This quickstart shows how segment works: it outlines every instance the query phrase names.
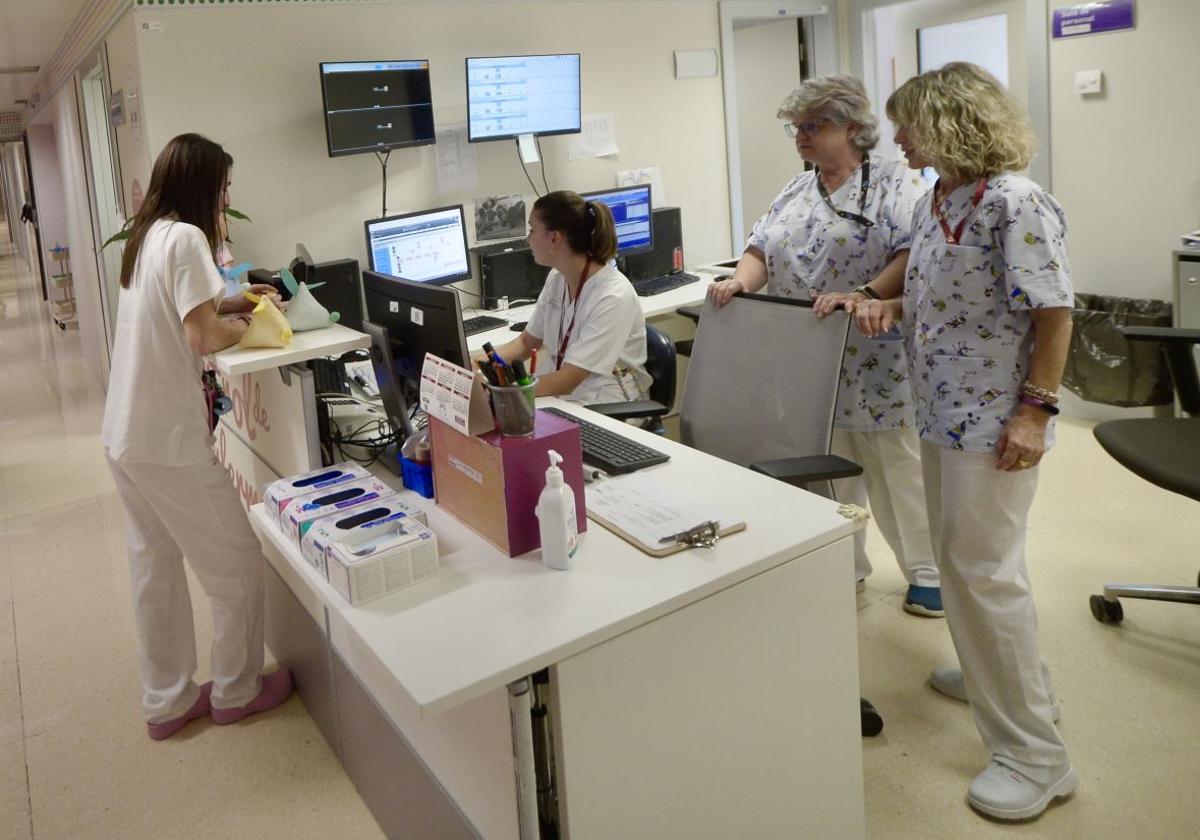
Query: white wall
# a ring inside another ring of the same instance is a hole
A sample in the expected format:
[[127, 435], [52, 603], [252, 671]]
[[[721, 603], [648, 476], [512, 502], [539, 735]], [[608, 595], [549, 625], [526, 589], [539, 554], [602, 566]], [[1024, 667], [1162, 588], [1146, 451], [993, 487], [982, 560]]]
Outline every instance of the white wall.
[[[295, 243], [303, 240], [317, 260], [351, 256], [366, 260], [362, 222], [380, 213], [380, 171], [371, 155], [331, 159], [326, 153], [317, 63], [323, 59], [430, 58], [436, 123], [440, 127], [465, 121], [464, 56], [555, 51], [582, 52], [584, 113], [614, 113], [620, 156], [568, 163], [566, 138], [546, 138], [542, 144], [550, 186], [583, 190], [612, 185], [616, 170], [656, 165], [661, 167], [667, 203], [683, 207], [686, 256], [691, 265], [727, 255], [730, 245], [721, 79], [674, 80], [672, 49], [718, 47], [717, 5], [711, 2], [590, 1], [565, 3], [470, 3], [162, 8], [134, 11], [135, 21], [161, 22], [162, 31], [136, 34], [146, 145], [151, 159], [172, 135], [197, 130], [224, 144], [234, 157], [232, 204], [252, 216], [253, 224], [235, 223], [231, 232], [236, 257], [271, 267], [290, 259]], [[469, 207], [476, 196], [530, 191], [511, 142], [478, 144], [479, 189], [468, 192], [437, 195], [432, 147], [394, 151], [389, 166], [389, 212], [463, 203]]]
[[[1157, 0], [1137, 3], [1135, 30], [1054, 40], [1050, 50], [1051, 149], [1054, 177], [1053, 192], [1066, 209], [1070, 223], [1073, 279], [1079, 291], [1171, 300], [1171, 249], [1179, 247], [1179, 234], [1200, 227], [1200, 167], [1197, 162], [1200, 115], [1195, 106], [1200, 67], [1197, 36], [1200, 32], [1200, 4], [1192, 0]], [[1076, 70], [1103, 69], [1105, 92], [1100, 96], [1081, 97], [1072, 90]]]
[[[741, 158], [743, 224], [747, 235], [757, 219], [768, 210], [772, 201], [788, 181], [804, 167], [793, 142], [782, 131], [783, 122], [775, 116], [780, 104], [800, 84], [798, 20], [789, 18], [735, 29], [736, 80]], [[734, 244], [733, 254], [741, 253], [745, 239]]]

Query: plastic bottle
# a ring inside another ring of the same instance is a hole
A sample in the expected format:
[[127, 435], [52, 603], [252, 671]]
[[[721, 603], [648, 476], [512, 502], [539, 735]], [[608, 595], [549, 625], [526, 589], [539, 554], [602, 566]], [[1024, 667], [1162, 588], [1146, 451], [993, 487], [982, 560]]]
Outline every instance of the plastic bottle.
[[547, 567], [559, 570], [569, 570], [578, 546], [578, 536], [576, 516], [576, 500], [573, 488], [565, 484], [562, 470], [558, 466], [563, 457], [554, 450], [549, 450], [550, 467], [546, 470], [546, 485], [539, 498], [535, 511], [538, 518], [543, 562]]

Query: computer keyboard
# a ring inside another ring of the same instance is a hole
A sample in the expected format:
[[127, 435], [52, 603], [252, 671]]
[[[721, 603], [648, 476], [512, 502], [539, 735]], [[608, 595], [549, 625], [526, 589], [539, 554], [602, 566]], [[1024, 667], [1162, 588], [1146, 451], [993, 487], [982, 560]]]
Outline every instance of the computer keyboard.
[[469, 336], [481, 332], [483, 332], [502, 327], [506, 327], [508, 323], [506, 319], [499, 318], [491, 316], [477, 316], [464, 320], [464, 333]]
[[641, 296], [650, 296], [666, 292], [684, 285], [699, 281], [701, 279], [696, 275], [684, 272], [676, 272], [674, 273], [631, 281], [637, 294]]
[[317, 394], [338, 394], [351, 395], [350, 387], [346, 379], [345, 366], [343, 361], [319, 358], [315, 358], [308, 361], [309, 368], [313, 373], [314, 387]]
[[556, 408], [544, 408], [542, 410], [580, 425], [583, 460], [611, 475], [623, 474], [668, 461], [670, 456], [635, 442], [617, 433]]

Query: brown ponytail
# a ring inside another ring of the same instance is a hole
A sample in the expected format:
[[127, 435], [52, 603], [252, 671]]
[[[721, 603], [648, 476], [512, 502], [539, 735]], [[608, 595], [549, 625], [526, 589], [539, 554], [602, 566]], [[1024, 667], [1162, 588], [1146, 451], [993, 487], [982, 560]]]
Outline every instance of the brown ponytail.
[[576, 193], [569, 191], [556, 191], [544, 195], [535, 202], [533, 209], [547, 230], [563, 233], [569, 249], [576, 253], [588, 256], [591, 260], [604, 264], [616, 256], [617, 244], [614, 221], [610, 209], [601, 201], [586, 201]]

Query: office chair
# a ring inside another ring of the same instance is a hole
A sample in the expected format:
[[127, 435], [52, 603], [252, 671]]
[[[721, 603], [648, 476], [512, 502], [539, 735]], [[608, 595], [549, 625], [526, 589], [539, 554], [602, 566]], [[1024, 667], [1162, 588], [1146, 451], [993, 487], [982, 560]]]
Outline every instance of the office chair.
[[[1200, 340], [1200, 329], [1149, 327], [1121, 327], [1122, 334], [1130, 341], [1156, 341], [1162, 343], [1181, 408], [1189, 417], [1123, 419], [1099, 423], [1093, 433], [1101, 445], [1114, 459], [1139, 476], [1162, 488], [1200, 501], [1200, 383], [1193, 348]], [[1124, 618], [1120, 597], [1200, 604], [1200, 575], [1196, 587], [1185, 587], [1127, 584], [1109, 584], [1104, 586], [1103, 595], [1090, 595], [1089, 604], [1094, 617], [1102, 623], [1118, 624]]]
[[650, 400], [586, 405], [586, 408], [619, 420], [644, 419], [641, 427], [660, 435], [665, 434], [662, 418], [669, 412], [675, 401], [676, 383], [676, 351], [672, 338], [647, 323], [646, 328], [647, 356], [646, 368], [653, 381], [649, 389]]
[[[742, 293], [718, 310], [707, 300], [700, 312], [682, 404], [680, 428], [682, 443], [797, 487], [813, 486], [832, 499], [831, 480], [859, 475], [863, 471], [859, 465], [829, 453], [842, 359], [850, 325], [848, 313], [838, 312], [822, 319], [813, 314], [811, 301]], [[859, 698], [862, 735], [875, 736], [883, 729], [883, 719], [867, 699]]]

